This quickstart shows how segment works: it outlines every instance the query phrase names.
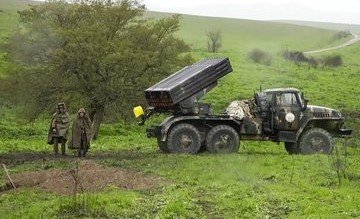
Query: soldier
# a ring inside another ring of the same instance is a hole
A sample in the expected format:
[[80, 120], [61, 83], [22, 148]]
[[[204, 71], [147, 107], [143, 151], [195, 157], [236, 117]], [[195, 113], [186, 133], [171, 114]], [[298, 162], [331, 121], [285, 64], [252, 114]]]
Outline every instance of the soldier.
[[60, 142], [61, 146], [61, 152], [64, 157], [66, 154], [66, 144], [69, 125], [70, 120], [69, 119], [69, 114], [67, 113], [65, 103], [59, 103], [57, 106], [57, 111], [53, 116], [52, 118], [48, 136], [48, 144], [54, 145], [54, 155], [58, 155], [58, 145]]
[[78, 157], [85, 157], [85, 156], [87, 152], [90, 147], [90, 144], [92, 132], [92, 125], [91, 121], [84, 108], [80, 108], [82, 109], [79, 109], [77, 117], [73, 123], [72, 128], [72, 134], [68, 146], [71, 149], [77, 149], [78, 151]]

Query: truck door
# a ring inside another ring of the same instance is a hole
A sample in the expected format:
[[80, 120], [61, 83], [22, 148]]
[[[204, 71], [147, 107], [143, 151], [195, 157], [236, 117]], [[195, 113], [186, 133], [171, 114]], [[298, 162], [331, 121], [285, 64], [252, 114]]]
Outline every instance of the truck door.
[[287, 131], [297, 130], [299, 129], [300, 125], [301, 105], [299, 97], [297, 93], [293, 92], [280, 92], [275, 94], [275, 98], [274, 121], [274, 128], [278, 130]]

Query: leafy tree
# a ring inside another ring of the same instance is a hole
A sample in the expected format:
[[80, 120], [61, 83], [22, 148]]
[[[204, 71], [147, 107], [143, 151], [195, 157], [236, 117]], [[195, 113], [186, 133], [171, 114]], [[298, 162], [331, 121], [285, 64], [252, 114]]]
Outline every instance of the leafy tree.
[[221, 47], [222, 46], [221, 42], [222, 38], [222, 34], [221, 30], [217, 29], [219, 30], [212, 30], [208, 31], [206, 35], [207, 35], [208, 39], [207, 46], [208, 44], [208, 51], [214, 53], [218, 52], [218, 51]]
[[71, 2], [56, 0], [32, 6], [28, 9], [20, 12], [21, 27], [11, 37], [7, 46], [8, 56], [17, 67], [13, 69], [2, 86], [15, 102], [26, 105], [27, 112], [31, 112], [31, 118], [35, 118], [43, 112], [53, 106], [58, 101], [66, 101], [73, 109], [83, 106], [88, 108], [92, 119], [96, 137], [105, 115], [120, 115], [127, 119], [134, 104], [143, 103], [143, 89], [164, 77], [173, 70], [189, 63], [192, 57], [183, 54], [191, 49], [182, 41], [173, 34], [179, 29], [179, 15], [157, 20], [143, 19], [142, 15], [145, 9], [144, 5], [135, 0], [110, 1], [106, 0], [76, 0]]

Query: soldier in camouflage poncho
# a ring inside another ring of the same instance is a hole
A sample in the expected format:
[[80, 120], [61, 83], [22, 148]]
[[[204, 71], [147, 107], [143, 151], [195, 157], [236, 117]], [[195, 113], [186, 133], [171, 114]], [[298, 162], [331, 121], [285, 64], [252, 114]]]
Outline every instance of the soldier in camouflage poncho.
[[87, 152], [90, 147], [90, 143], [92, 135], [92, 124], [90, 119], [85, 110], [86, 109], [80, 108], [82, 109], [79, 109], [77, 117], [73, 123], [72, 128], [72, 133], [68, 146], [71, 149], [77, 149], [79, 158], [80, 157], [85, 157], [85, 156]]
[[61, 145], [61, 149], [62, 155], [66, 155], [66, 144], [69, 125], [70, 121], [69, 114], [67, 113], [65, 103], [59, 103], [57, 107], [57, 111], [53, 116], [52, 118], [48, 136], [48, 144], [54, 145], [54, 154], [57, 155], [58, 153], [58, 144], [60, 143]]

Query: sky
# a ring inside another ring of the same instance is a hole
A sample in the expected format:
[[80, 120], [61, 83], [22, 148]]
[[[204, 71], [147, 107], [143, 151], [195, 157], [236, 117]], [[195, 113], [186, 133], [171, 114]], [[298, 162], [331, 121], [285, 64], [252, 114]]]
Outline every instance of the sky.
[[[259, 20], [291, 20], [314, 21], [353, 24], [360, 24], [360, 0], [275, 0], [138, 0], [147, 6], [147, 9], [155, 11], [168, 12], [197, 15], [219, 17], [237, 18]], [[40, 2], [45, 0], [36, 0]]]
[[279, 20], [283, 19], [292, 20], [319, 21], [326, 22], [356, 24], [360, 24], [360, 0], [282, 0], [273, 0], [269, 1], [263, 0], [209, 0], [142, 0], [149, 10], [187, 14], [221, 17], [239, 18], [261, 20]]

